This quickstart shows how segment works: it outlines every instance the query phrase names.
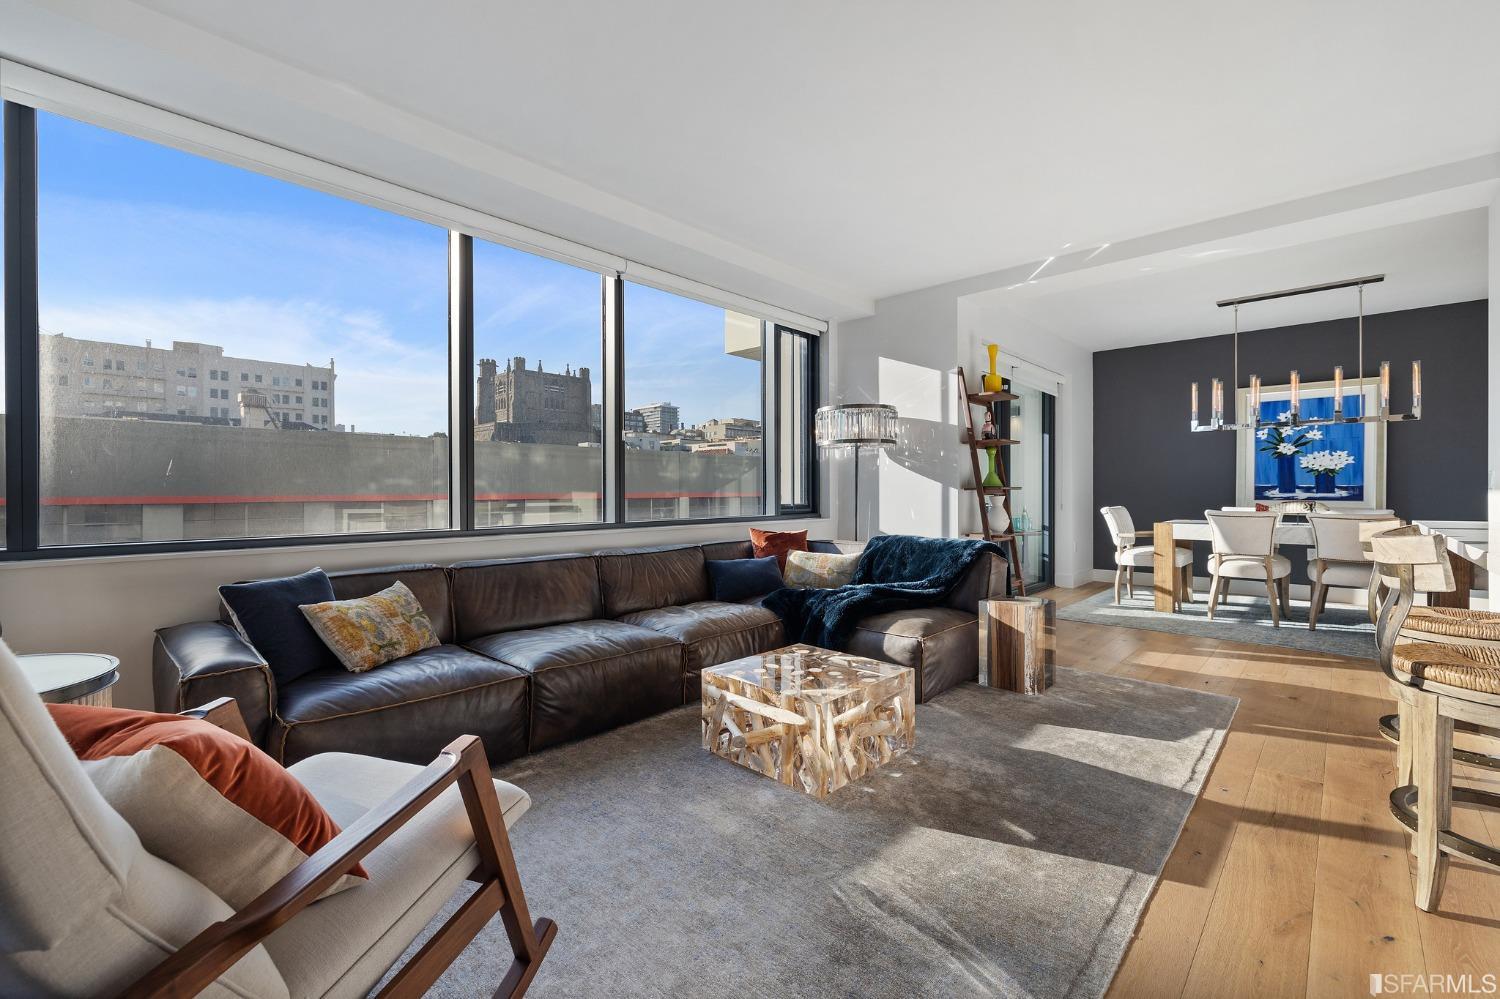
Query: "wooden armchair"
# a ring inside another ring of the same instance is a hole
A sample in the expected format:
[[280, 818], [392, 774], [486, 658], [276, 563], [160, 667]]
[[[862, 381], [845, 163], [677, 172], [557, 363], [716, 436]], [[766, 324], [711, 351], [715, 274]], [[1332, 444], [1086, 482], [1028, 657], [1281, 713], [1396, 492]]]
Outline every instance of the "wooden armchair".
[[[458, 738], [427, 767], [337, 752], [303, 760], [290, 769], [344, 831], [238, 912], [192, 876], [146, 850], [134, 828], [104, 798], [36, 694], [8, 647], [0, 641], [0, 758], [6, 765], [0, 837], [0, 995], [204, 996], [242, 999], [364, 996], [389, 974], [383, 995], [416, 996], [428, 987], [498, 911], [514, 952], [496, 995], [521, 996], [556, 935], [552, 921], [530, 918], [506, 832], [530, 804], [523, 789], [491, 779], [481, 743], [475, 737]], [[468, 878], [479, 886], [408, 962], [399, 960]], [[245, 726], [233, 701], [221, 700], [189, 712], [242, 735]], [[364, 866], [370, 880], [313, 902], [356, 863]]]
[[[321, 894], [451, 785], [458, 785], [481, 861], [468, 878], [481, 885], [380, 991], [379, 996], [421, 997], [497, 912], [501, 915], [515, 957], [493, 995], [512, 998], [523, 996], [557, 932], [552, 919], [531, 920], [482, 743], [476, 736], [466, 735], [452, 741], [433, 762], [416, 774], [394, 794], [344, 830], [338, 836], [230, 919], [213, 924], [137, 981], [124, 994], [129, 997], [194, 996], [255, 947], [319, 898]], [[221, 698], [181, 714], [202, 718], [248, 740], [247, 728], [233, 698]]]

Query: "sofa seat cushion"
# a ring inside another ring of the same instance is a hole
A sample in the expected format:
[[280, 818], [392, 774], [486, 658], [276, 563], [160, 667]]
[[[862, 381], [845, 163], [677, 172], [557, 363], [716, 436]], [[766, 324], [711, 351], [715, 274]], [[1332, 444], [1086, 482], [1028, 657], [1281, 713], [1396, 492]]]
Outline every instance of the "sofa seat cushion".
[[633, 624], [606, 620], [589, 620], [482, 636], [466, 643], [475, 651], [519, 669], [530, 677], [530, 747], [532, 751], [609, 729], [681, 705], [682, 649], [672, 637]]
[[438, 645], [358, 674], [339, 667], [315, 671], [280, 689], [269, 750], [287, 764], [321, 752], [343, 751], [427, 764], [454, 738], [467, 733], [480, 736], [492, 764], [520, 756], [526, 752], [527, 680], [525, 672], [457, 645]]
[[683, 699], [688, 702], [701, 696], [700, 675], [702, 669], [773, 649], [785, 644], [785, 629], [778, 616], [760, 604], [761, 597], [750, 602], [732, 603], [716, 601], [701, 601], [640, 611], [623, 616], [621, 620], [669, 636], [685, 647]]
[[[264, 946], [286, 978], [293, 996], [365, 996], [480, 863], [459, 787], [453, 785], [363, 859], [371, 875], [369, 882], [310, 906], [268, 938]], [[330, 752], [301, 760], [290, 771], [345, 828], [394, 794], [422, 768], [415, 764]], [[530, 802], [524, 791], [506, 782], [494, 781], [507, 829], [525, 812]]]
[[856, 626], [844, 651], [913, 668], [917, 674], [915, 680], [918, 699], [923, 702], [963, 681], [976, 681], [978, 674], [978, 622], [974, 614], [944, 607], [930, 607], [884, 613], [863, 619]]

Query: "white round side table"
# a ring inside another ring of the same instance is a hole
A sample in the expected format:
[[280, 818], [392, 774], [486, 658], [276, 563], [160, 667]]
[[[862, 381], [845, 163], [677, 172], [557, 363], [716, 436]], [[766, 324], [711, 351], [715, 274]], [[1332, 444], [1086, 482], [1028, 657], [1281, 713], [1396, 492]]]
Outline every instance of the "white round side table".
[[49, 703], [70, 703], [99, 706], [112, 706], [112, 687], [119, 679], [119, 660], [111, 655], [96, 653], [46, 653], [18, 655], [23, 672], [43, 701]]

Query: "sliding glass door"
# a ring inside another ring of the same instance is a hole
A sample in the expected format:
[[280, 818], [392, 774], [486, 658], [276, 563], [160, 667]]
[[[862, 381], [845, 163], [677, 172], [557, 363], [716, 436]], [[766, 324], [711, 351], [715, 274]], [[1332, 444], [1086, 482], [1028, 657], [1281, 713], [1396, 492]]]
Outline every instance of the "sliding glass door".
[[1053, 585], [1054, 578], [1055, 439], [1056, 395], [1012, 378], [1007, 388], [1018, 397], [1007, 404], [999, 404], [1000, 436], [1017, 441], [1017, 445], [1004, 450], [1007, 483], [1014, 489], [1010, 496], [1012, 529], [1016, 537], [1019, 560], [1015, 570], [1024, 580], [1028, 593]]

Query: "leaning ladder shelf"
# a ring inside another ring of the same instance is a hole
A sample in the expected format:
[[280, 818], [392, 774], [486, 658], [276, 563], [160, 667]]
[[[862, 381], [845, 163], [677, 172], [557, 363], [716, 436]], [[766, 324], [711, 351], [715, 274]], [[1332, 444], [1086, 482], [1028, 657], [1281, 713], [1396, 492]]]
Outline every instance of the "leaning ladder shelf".
[[974, 493], [979, 511], [981, 531], [970, 536], [1007, 545], [1010, 555], [1012, 576], [1019, 594], [1024, 596], [1026, 592], [1023, 572], [1020, 562], [1016, 535], [1013, 531], [1002, 532], [993, 530], [990, 522], [987, 496], [999, 496], [1006, 516], [1007, 526], [1011, 525], [1010, 493], [1014, 490], [1006, 483], [1004, 463], [996, 463], [1003, 485], [999, 487], [984, 487], [979, 455], [981, 450], [1006, 448], [1019, 442], [1010, 439], [980, 440], [973, 421], [974, 406], [987, 408], [990, 404], [1015, 400], [1017, 396], [1009, 392], [969, 392], [964, 368], [958, 367], [957, 374], [959, 393], [966, 400], [963, 409], [967, 431], [965, 439], [970, 454], [973, 484], [962, 488]]

